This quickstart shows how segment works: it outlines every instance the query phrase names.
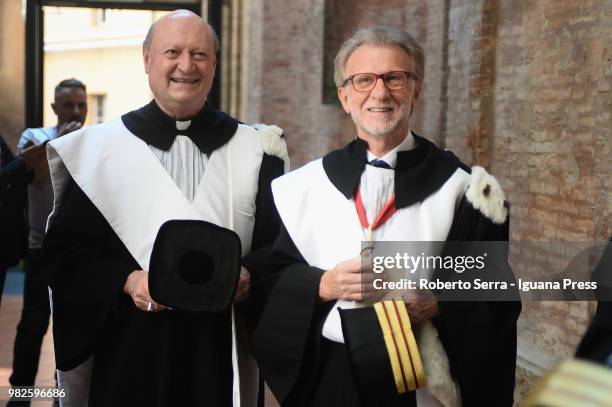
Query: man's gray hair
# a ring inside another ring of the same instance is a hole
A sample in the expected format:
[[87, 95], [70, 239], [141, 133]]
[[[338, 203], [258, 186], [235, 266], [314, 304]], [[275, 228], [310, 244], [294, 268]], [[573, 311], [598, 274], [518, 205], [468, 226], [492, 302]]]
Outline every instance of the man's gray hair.
[[404, 31], [386, 26], [374, 26], [359, 30], [350, 38], [343, 43], [335, 58], [334, 77], [337, 87], [341, 87], [345, 78], [345, 70], [348, 59], [353, 52], [362, 45], [370, 45], [378, 47], [391, 46], [397, 46], [403, 48], [413, 61], [413, 72], [421, 82], [424, 77], [424, 54], [423, 49], [412, 36]]
[[[153, 39], [155, 27], [159, 19], [150, 26], [145, 38], [143, 42], [143, 46], [144, 50], [149, 51]], [[209, 30], [213, 38], [214, 52], [216, 55], [220, 45], [218, 36], [216, 32], [212, 26], [202, 19], [202, 21]]]

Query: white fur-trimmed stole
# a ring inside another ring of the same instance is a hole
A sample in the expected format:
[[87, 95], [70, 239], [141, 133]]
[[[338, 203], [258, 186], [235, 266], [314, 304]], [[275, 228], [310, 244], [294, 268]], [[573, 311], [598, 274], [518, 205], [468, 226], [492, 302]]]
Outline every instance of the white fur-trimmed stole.
[[285, 164], [285, 171], [289, 170], [289, 158], [286, 144], [283, 138], [283, 130], [279, 127], [275, 125], [268, 125], [261, 123], [252, 124], [253, 127], [257, 129], [260, 136], [261, 144], [263, 150], [266, 154], [275, 156], [281, 158]]
[[508, 209], [505, 203], [505, 195], [497, 179], [480, 166], [474, 166], [471, 173], [469, 186], [466, 193], [467, 200], [478, 210], [485, 216], [497, 224], [502, 224], [506, 221], [508, 214]]
[[458, 387], [451, 375], [448, 357], [440, 340], [437, 330], [430, 320], [422, 323], [417, 334], [417, 342], [427, 379], [427, 391], [433, 396], [445, 407], [461, 407], [461, 401]]

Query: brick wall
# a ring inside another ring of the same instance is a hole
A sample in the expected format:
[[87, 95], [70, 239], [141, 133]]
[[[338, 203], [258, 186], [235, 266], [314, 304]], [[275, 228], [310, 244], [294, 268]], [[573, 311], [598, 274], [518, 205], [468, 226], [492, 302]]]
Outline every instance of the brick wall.
[[264, 23], [262, 29], [262, 86], [260, 102], [261, 120], [267, 123], [275, 123], [285, 129], [293, 166], [297, 166], [338, 146], [346, 139], [340, 130], [345, 115], [335, 107], [322, 104], [323, 38], [324, 20], [324, 1], [299, 0], [290, 2], [277, 1], [264, 1], [263, 6]]
[[415, 129], [440, 146], [446, 146], [448, 99], [447, 95], [449, 71], [448, 62], [448, 16], [449, 0], [433, 2], [427, 5], [419, 4], [424, 10], [420, 15], [414, 15], [410, 20], [423, 21], [422, 29], [425, 33], [417, 37], [426, 51], [425, 68], [425, 75], [422, 96], [415, 120]]
[[[246, 107], [245, 113], [249, 120], [278, 124], [286, 130], [286, 135], [294, 168], [342, 145], [355, 136], [354, 127], [350, 119], [336, 103], [324, 103], [323, 92], [323, 72], [325, 60], [325, 13], [333, 13], [333, 26], [328, 26], [340, 43], [360, 27], [385, 23], [404, 27], [418, 37], [426, 33], [425, 18], [420, 18], [418, 24], [413, 24], [414, 19], [409, 19], [409, 13], [423, 14], [425, 9], [422, 3], [406, 4], [403, 0], [365, 2], [337, 1], [326, 4], [324, 0], [298, 0], [290, 2], [279, 0], [253, 0], [252, 13], [258, 13], [262, 8], [263, 22], [251, 40], [256, 49], [262, 52], [255, 57], [261, 62], [256, 68], [251, 62], [251, 67], [258, 72], [260, 80], [251, 85], [254, 89], [248, 92], [252, 95], [248, 100], [254, 107]], [[422, 120], [420, 115], [416, 120], [417, 124]], [[256, 118], [254, 112], [260, 114]]]
[[[512, 203], [512, 235], [515, 239], [538, 240], [584, 240], [605, 239], [611, 232], [612, 195], [610, 187], [611, 163], [610, 144], [612, 124], [610, 120], [610, 43], [612, 14], [603, 2], [593, 1], [537, 2], [500, 2], [496, 57], [495, 120], [491, 168], [500, 178]], [[544, 366], [572, 354], [587, 325], [594, 308], [593, 304], [579, 303], [533, 303], [526, 305], [520, 321], [519, 351], [525, 359], [539, 362]], [[523, 253], [523, 261], [530, 261], [541, 255], [564, 259], [564, 253]]]

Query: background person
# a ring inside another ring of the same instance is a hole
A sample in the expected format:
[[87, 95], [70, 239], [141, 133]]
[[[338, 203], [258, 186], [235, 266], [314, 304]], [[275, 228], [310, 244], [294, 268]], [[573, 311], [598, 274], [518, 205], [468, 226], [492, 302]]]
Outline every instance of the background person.
[[[48, 327], [50, 312], [48, 285], [42, 273], [41, 251], [47, 220], [53, 205], [53, 193], [46, 154], [44, 154], [33, 169], [36, 176], [28, 186], [28, 209], [29, 229], [28, 248], [24, 266], [25, 276], [23, 296], [23, 308], [17, 329], [13, 351], [13, 370], [9, 379], [12, 386], [33, 386], [38, 368], [42, 342]], [[38, 145], [43, 149], [46, 143], [82, 127], [87, 115], [87, 102], [86, 87], [81, 81], [74, 79], [67, 79], [60, 82], [55, 88], [54, 101], [51, 105], [54, 112], [57, 116], [57, 126], [38, 128], [29, 128], [24, 131], [18, 143], [18, 149], [23, 154], [29, 146]]]
[[29, 147], [15, 157], [0, 134], [0, 224], [2, 228], [0, 235], [0, 300], [3, 291], [7, 268], [15, 265], [25, 256], [27, 248], [27, 228], [25, 218], [25, 207], [27, 200], [27, 186], [35, 176], [34, 169], [40, 167], [40, 163], [46, 162], [45, 145], [37, 145]]

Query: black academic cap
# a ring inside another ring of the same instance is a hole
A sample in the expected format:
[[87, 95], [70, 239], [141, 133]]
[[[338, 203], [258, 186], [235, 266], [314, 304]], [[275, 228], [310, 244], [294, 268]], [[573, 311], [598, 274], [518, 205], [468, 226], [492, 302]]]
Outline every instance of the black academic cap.
[[352, 373], [362, 398], [372, 402], [377, 399], [388, 397], [394, 398], [396, 394], [402, 394], [426, 386], [426, 379], [419, 351], [411, 327], [405, 304], [401, 301], [379, 301], [373, 306], [351, 309], [339, 309], [344, 338], [348, 351]]
[[152, 300], [177, 310], [194, 311], [222, 311], [231, 305], [239, 278], [241, 266], [241, 242], [237, 234], [230, 230], [205, 221], [193, 220], [171, 220], [164, 223], [160, 228], [153, 247], [149, 271], [149, 289]]

